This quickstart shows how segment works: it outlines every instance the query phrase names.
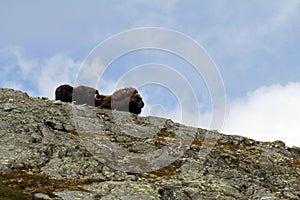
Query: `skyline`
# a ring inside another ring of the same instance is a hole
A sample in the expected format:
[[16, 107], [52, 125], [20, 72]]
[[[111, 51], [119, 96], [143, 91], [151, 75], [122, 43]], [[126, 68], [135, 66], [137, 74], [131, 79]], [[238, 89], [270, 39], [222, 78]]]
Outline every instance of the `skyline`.
[[[299, 20], [300, 16], [300, 1], [282, 1], [278, 0], [252, 1], [187, 1], [183, 2], [174, 0], [166, 1], [137, 1], [133, 0], [122, 3], [118, 1], [92, 1], [86, 2], [72, 1], [47, 1], [41, 2], [29, 1], [25, 2], [13, 1], [2, 2], [0, 9], [0, 22], [1, 26], [0, 39], [0, 59], [1, 77], [0, 86], [23, 90], [32, 96], [44, 96], [54, 99], [54, 89], [61, 83], [75, 83], [77, 74], [84, 61], [92, 50], [107, 39], [117, 34], [138, 28], [149, 27], [158, 27], [173, 30], [181, 33], [196, 41], [204, 49], [215, 64], [222, 78], [224, 84], [227, 100], [224, 127], [220, 132], [241, 135], [258, 140], [268, 141], [281, 140], [290, 146], [300, 146], [299, 128], [300, 114], [300, 60], [299, 56], [300, 48], [300, 41], [298, 37], [300, 30]], [[154, 63], [172, 67], [189, 80], [192, 86], [197, 92], [196, 96], [200, 109], [199, 125], [191, 124], [204, 128], [208, 126], [212, 108], [209, 91], [203, 77], [195, 76], [190, 65], [179, 57], [160, 51], [142, 50], [124, 55], [117, 59], [103, 75], [105, 81], [100, 85], [94, 85], [106, 94], [111, 93], [120, 77], [136, 67]], [[150, 115], [163, 116], [180, 122], [180, 109], [175, 95], [163, 88], [158, 88], [153, 85], [141, 87], [141, 93], [147, 104], [143, 112], [143, 116]], [[186, 120], [193, 120], [198, 113], [189, 112], [190, 116]], [[188, 98], [184, 103], [189, 104]], [[142, 78], [142, 72], [138, 72]]]

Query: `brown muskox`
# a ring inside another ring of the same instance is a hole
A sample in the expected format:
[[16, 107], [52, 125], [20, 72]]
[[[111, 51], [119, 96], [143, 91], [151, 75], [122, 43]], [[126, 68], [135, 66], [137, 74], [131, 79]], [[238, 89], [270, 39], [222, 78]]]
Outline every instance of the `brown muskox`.
[[100, 105], [98, 100], [94, 97], [97, 95], [99, 95], [98, 90], [95, 89], [87, 86], [83, 86], [73, 87], [67, 84], [63, 84], [65, 85], [61, 85], [56, 89], [55, 94], [55, 100], [60, 100], [64, 102], [71, 102], [75, 101], [77, 105], [78, 104], [85, 104], [98, 107]]
[[73, 87], [69, 85], [65, 84], [58, 87], [55, 92], [55, 99], [60, 100], [64, 102], [71, 102], [75, 101], [78, 104], [85, 104], [102, 108], [119, 110], [120, 111], [125, 111], [137, 114], [140, 114], [143, 107], [144, 107], [144, 103], [141, 97], [138, 92], [135, 88], [124, 88], [116, 91], [111, 95], [103, 95], [98, 93], [98, 90], [90, 87], [84, 86]]
[[100, 103], [99, 107], [109, 109], [113, 109], [121, 111], [125, 111], [137, 114], [140, 114], [143, 107], [144, 107], [144, 103], [140, 95], [136, 89], [134, 88], [124, 88], [116, 91], [111, 95], [96, 95], [96, 98], [100, 100], [101, 103]]

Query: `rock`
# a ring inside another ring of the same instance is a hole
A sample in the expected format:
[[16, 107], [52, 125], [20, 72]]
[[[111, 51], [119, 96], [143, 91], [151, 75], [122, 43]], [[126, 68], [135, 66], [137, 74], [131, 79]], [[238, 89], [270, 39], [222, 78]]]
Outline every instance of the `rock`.
[[4, 108], [4, 111], [8, 112], [13, 110], [14, 109], [15, 109], [14, 105], [11, 103], [7, 103], [5, 104], [3, 110]]
[[155, 117], [141, 117], [130, 113], [100, 109], [84, 105], [77, 105], [40, 98], [33, 98], [22, 92], [9, 89], [0, 89], [0, 199], [109, 199], [159, 199], [163, 200], [196, 199], [300, 199], [300, 147], [287, 147], [282, 141], [262, 142], [239, 136], [226, 135], [213, 131], [184, 126], [167, 119]]
[[62, 199], [65, 200], [83, 199], [86, 200], [93, 200], [95, 199], [93, 194], [89, 193], [90, 192], [78, 191], [74, 191], [67, 190], [59, 192], [55, 192], [53, 193]]
[[48, 195], [40, 193], [37, 193], [33, 195], [35, 196], [35, 197], [39, 199], [50, 200], [52, 199], [48, 196]]

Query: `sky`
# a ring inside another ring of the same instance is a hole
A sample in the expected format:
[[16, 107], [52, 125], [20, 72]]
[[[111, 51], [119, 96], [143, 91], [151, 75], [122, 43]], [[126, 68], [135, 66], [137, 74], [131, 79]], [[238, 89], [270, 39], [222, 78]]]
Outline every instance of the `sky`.
[[[55, 88], [62, 83], [76, 84], [91, 83], [91, 87], [97, 87], [101, 93], [109, 94], [118, 88], [132, 86], [137, 87], [145, 102], [142, 116], [154, 115], [169, 118], [184, 124], [211, 129], [215, 128], [224, 133], [239, 135], [262, 141], [282, 140], [289, 146], [300, 146], [300, 39], [300, 0], [255, 0], [251, 1], [241, 0], [189, 0], [185, 1], [173, 0], [147, 0], [143, 1], [133, 0], [118, 1], [114, 0], [66, 1], [34, 1], [0, 0], [0, 87], [19, 89], [34, 97], [42, 96], [54, 99]], [[108, 63], [103, 59], [97, 60], [96, 52], [100, 53], [103, 58], [120, 51], [123, 47], [132, 50], [120, 54]], [[152, 27], [160, 28], [159, 35], [131, 34], [135, 30], [143, 30]], [[200, 71], [187, 57], [191, 59], [201, 58], [203, 62]], [[182, 51], [190, 41], [197, 43], [199, 48]], [[217, 128], [212, 125], [213, 117], [222, 112]], [[151, 42], [157, 48], [135, 48], [139, 45], [148, 46]], [[101, 49], [111, 38], [114, 42], [112, 46]], [[226, 98], [224, 111], [218, 110]], [[204, 71], [205, 66], [210, 66], [211, 74]], [[161, 39], [163, 30], [171, 31]], [[124, 33], [130, 33], [127, 41]], [[176, 50], [185, 56], [176, 54]], [[94, 82], [85, 82], [92, 79]]]

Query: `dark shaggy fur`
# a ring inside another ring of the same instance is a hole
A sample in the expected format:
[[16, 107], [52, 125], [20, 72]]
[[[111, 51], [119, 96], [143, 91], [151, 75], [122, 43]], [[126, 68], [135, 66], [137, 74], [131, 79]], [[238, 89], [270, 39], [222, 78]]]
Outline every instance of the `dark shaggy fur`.
[[78, 104], [85, 104], [98, 107], [109, 109], [113, 109], [121, 111], [125, 111], [137, 114], [140, 114], [143, 107], [144, 107], [144, 103], [141, 97], [138, 92], [135, 88], [124, 88], [116, 91], [111, 95], [102, 95], [97, 92], [99, 91], [91, 87], [83, 86], [73, 87], [69, 85], [65, 84], [58, 87], [55, 92], [55, 99], [60, 100], [64, 102], [70, 102], [74, 101]]
[[60, 86], [56, 88], [55, 93], [55, 100], [60, 100], [64, 102], [72, 102], [73, 87], [69, 85], [65, 84], [64, 85], [60, 85]]
[[143, 107], [144, 107], [144, 103], [141, 97], [138, 92], [135, 88], [125, 88], [116, 91], [111, 95], [96, 95], [96, 98], [100, 100], [101, 104], [100, 105], [101, 108], [113, 109], [123, 111], [132, 112], [130, 113], [140, 114]]
[[73, 87], [67, 84], [65, 84], [58, 87], [55, 92], [55, 98], [56, 100], [60, 100], [64, 102], [70, 102], [74, 101], [78, 104], [85, 104], [93, 106], [98, 106], [100, 105], [99, 101], [95, 99], [95, 95], [99, 95], [98, 90], [95, 89], [90, 87], [84, 86]]

